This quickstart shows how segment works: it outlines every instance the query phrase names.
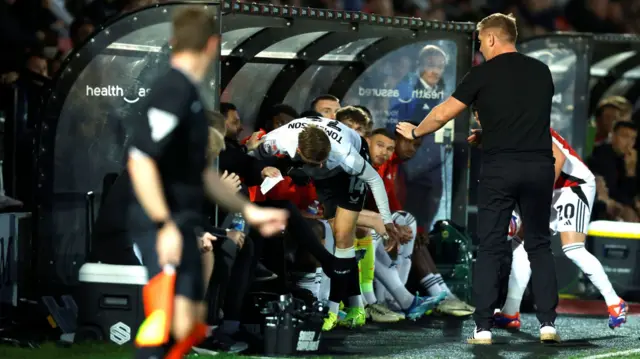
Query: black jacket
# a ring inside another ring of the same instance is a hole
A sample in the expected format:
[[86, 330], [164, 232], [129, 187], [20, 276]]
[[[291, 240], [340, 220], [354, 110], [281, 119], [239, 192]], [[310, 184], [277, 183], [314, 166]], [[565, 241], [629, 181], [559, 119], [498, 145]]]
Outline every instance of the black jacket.
[[218, 160], [219, 172], [222, 173], [226, 170], [227, 172], [236, 174], [242, 178], [246, 186], [251, 186], [260, 185], [263, 180], [261, 172], [267, 165], [266, 163], [255, 158], [247, 154], [246, 147], [240, 144], [237, 140], [229, 138], [225, 138], [225, 149], [219, 155]]
[[609, 190], [609, 194], [612, 199], [626, 205], [633, 205], [633, 200], [638, 192], [637, 182], [635, 177], [627, 177], [624, 158], [616, 153], [613, 149], [611, 144], [605, 143], [595, 147], [590, 158], [587, 160], [587, 165], [595, 175], [602, 175]]

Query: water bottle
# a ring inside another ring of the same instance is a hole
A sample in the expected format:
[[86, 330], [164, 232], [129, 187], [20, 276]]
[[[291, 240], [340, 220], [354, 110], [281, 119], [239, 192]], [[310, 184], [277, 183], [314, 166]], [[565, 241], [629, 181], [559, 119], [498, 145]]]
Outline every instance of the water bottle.
[[231, 224], [230, 229], [241, 232], [244, 232], [246, 223], [241, 213], [235, 213], [232, 220]]
[[315, 200], [310, 204], [307, 209], [307, 212], [312, 215], [318, 215], [319, 213], [319, 201]]

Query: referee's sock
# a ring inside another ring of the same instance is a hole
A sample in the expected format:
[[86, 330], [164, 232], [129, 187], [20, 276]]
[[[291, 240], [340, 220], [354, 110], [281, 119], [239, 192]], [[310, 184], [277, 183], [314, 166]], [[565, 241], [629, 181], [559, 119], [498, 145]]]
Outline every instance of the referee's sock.
[[513, 253], [512, 266], [508, 286], [508, 294], [504, 305], [501, 312], [509, 316], [514, 316], [519, 312], [522, 299], [531, 275], [531, 268], [527, 253], [521, 243], [514, 238], [511, 246], [514, 246]]
[[568, 258], [574, 262], [591, 281], [596, 288], [600, 291], [606, 302], [607, 306], [616, 305], [620, 303], [620, 299], [609, 280], [607, 275], [598, 259], [586, 250], [584, 243], [573, 243], [562, 247], [563, 251]]
[[192, 347], [198, 344], [205, 339], [207, 330], [207, 326], [203, 323], [197, 323], [194, 327], [191, 332], [187, 337], [180, 341], [174, 344], [170, 349], [165, 359], [180, 359], [190, 352]]

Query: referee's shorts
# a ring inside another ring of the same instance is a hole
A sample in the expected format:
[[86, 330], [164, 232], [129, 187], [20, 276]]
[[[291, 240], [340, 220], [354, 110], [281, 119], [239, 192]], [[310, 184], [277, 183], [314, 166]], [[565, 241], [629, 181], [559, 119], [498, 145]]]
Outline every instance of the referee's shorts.
[[[194, 230], [195, 229], [179, 228], [183, 238], [182, 254], [180, 263], [176, 270], [176, 277], [175, 292], [176, 296], [183, 296], [193, 301], [204, 301], [203, 272], [200, 252]], [[137, 247], [143, 264], [147, 268], [149, 280], [163, 271], [158, 261], [158, 254], [156, 249], [157, 235], [157, 231], [152, 231], [137, 233], [132, 236]]]

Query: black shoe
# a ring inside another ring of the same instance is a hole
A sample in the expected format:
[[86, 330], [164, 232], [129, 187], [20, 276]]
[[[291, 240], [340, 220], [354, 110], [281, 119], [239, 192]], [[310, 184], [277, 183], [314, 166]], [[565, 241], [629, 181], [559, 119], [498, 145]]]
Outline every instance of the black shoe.
[[259, 262], [255, 270], [255, 280], [253, 281], [260, 282], [261, 282], [273, 280], [278, 278], [278, 275], [266, 268], [263, 264]]
[[240, 353], [246, 350], [248, 347], [247, 343], [235, 341], [229, 336], [218, 331], [213, 333], [212, 337], [208, 338], [203, 342], [192, 348], [193, 352], [202, 355], [216, 355], [219, 353], [228, 353], [233, 354]]

